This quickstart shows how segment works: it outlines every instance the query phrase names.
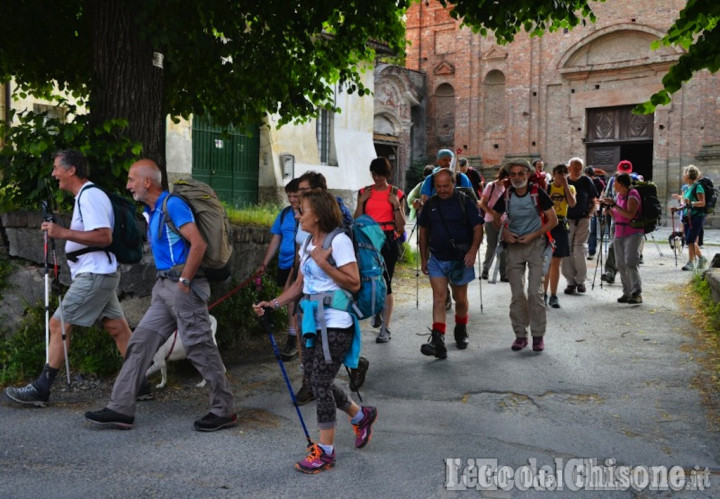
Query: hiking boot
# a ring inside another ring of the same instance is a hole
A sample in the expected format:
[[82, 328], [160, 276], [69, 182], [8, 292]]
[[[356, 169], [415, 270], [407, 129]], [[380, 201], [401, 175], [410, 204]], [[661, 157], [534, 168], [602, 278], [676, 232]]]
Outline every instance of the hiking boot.
[[565, 294], [572, 295], [576, 293], [577, 286], [574, 284], [570, 284], [565, 288], [564, 292]]
[[121, 414], [107, 408], [96, 411], [89, 411], [85, 413], [85, 419], [90, 422], [98, 426], [126, 430], [132, 429], [134, 421], [134, 417]]
[[551, 295], [553, 296], [550, 296], [548, 303], [552, 308], [560, 308], [560, 306], [558, 298], [556, 295]]
[[375, 328], [379, 328], [382, 324], [382, 317], [381, 313], [377, 313], [379, 314], [374, 315], [372, 319], [372, 327]]
[[[350, 369], [349, 382], [349, 386], [350, 390], [356, 392], [363, 386], [368, 368], [369, 368], [369, 362], [365, 357], [359, 357], [358, 366], [356, 369]], [[305, 386], [303, 384], [303, 389]]]
[[688, 261], [681, 269], [681, 270], [686, 271], [690, 271], [694, 270], [694, 266], [693, 262]]
[[194, 422], [194, 427], [196, 431], [210, 432], [233, 427], [237, 425], [237, 416], [234, 412], [228, 416], [219, 416], [211, 412], [210, 412], [201, 419]]
[[5, 393], [8, 398], [15, 402], [26, 405], [32, 405], [36, 407], [46, 407], [49, 399], [50, 392], [41, 392], [31, 383], [26, 386], [21, 388], [9, 387], [5, 388]]
[[501, 276], [500, 281], [503, 282], [509, 282], [509, 278], [506, 276]]
[[489, 276], [489, 272], [487, 270], [483, 270], [481, 276], [482, 279], [487, 280], [488, 280]]
[[519, 351], [526, 347], [528, 344], [528, 339], [525, 337], [517, 337], [514, 341], [511, 346], [511, 350], [515, 351]]
[[461, 350], [466, 349], [469, 343], [469, 339], [467, 331], [467, 326], [464, 324], [456, 324], [454, 330], [454, 336], [457, 348]]
[[701, 256], [698, 260], [698, 269], [703, 269], [705, 268], [707, 264], [707, 260], [706, 258]]
[[606, 272], [601, 275], [601, 281], [603, 281], [609, 284], [613, 284], [614, 282], [614, 275]]
[[363, 418], [357, 425], [353, 424], [353, 429], [356, 436], [355, 444], [356, 448], [362, 448], [367, 445], [371, 439], [372, 429], [372, 425], [376, 419], [377, 415], [377, 411], [376, 408], [369, 406], [365, 406], [360, 409], [365, 414]]
[[628, 300], [627, 303], [630, 304], [640, 304], [643, 302], [642, 297], [640, 293], [635, 293], [637, 294], [633, 294]]
[[145, 378], [142, 383], [138, 393], [136, 397], [136, 401], [146, 401], [153, 400], [154, 398], [149, 381]]
[[587, 259], [589, 261], [593, 260], [594, 256], [594, 254], [588, 254]]
[[383, 327], [382, 327], [376, 338], [376, 343], [385, 343], [389, 342], [391, 338], [391, 334], [389, 330], [387, 328]]
[[280, 351], [280, 356], [283, 361], [291, 361], [295, 359], [298, 355], [297, 344], [297, 336], [288, 335], [286, 342], [282, 349]]
[[585, 284], [577, 284], [577, 292], [580, 293], [584, 293], [586, 292], [586, 288]]
[[305, 380], [303, 378], [303, 383], [301, 387], [295, 395], [296, 403], [299, 405], [304, 405], [315, 400], [315, 396], [311, 389], [307, 385]]
[[533, 351], [538, 352], [542, 352], [544, 349], [544, 341], [543, 337], [539, 336], [533, 336], [533, 345], [532, 347]]
[[628, 303], [628, 302], [631, 297], [632, 296], [623, 294], [620, 298], [617, 299], [617, 302], [620, 303]]
[[313, 474], [318, 473], [331, 468], [335, 466], [335, 450], [329, 455], [317, 444], [313, 444], [309, 447], [310, 451], [307, 457], [295, 464], [296, 469], [304, 473]]
[[430, 340], [421, 346], [421, 354], [428, 356], [434, 356], [437, 358], [443, 359], [447, 358], [447, 350], [446, 350], [444, 334], [437, 330], [432, 330]]

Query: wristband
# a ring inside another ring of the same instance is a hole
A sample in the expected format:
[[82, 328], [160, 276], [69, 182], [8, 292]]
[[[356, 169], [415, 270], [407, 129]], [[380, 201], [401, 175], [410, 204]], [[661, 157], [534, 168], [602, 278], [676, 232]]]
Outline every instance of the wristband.
[[280, 304], [276, 297], [274, 300], [273, 298], [273, 306], [275, 310], [279, 309], [280, 308]]

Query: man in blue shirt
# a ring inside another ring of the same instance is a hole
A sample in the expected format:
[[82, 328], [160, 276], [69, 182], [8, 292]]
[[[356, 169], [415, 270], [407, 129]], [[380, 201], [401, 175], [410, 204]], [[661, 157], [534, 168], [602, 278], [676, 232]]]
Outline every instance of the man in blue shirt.
[[[455, 157], [452, 151], [448, 149], [440, 149], [437, 154], [437, 167], [434, 171], [433, 174], [426, 177], [421, 188], [421, 197], [423, 205], [435, 192], [435, 189], [433, 179], [435, 173], [442, 169], [447, 169], [454, 173], [455, 169], [454, 161]], [[458, 172], [455, 183], [456, 183], [458, 187], [468, 188], [473, 191], [472, 184], [467, 176], [463, 173]]]
[[[172, 196], [167, 201], [167, 213], [162, 213], [163, 202], [170, 194], [162, 189], [160, 168], [152, 161], [144, 158], [132, 165], [128, 175], [127, 189], [132, 193], [134, 199], [146, 205], [145, 213], [148, 218], [148, 238], [158, 272], [152, 295], [150, 307], [131, 336], [123, 365], [113, 387], [110, 403], [102, 410], [85, 412], [86, 419], [97, 425], [130, 430], [134, 424], [135, 397], [158, 348], [177, 330], [186, 350], [187, 357], [210, 386], [211, 409], [207, 415], [193, 424], [197, 431], [212, 431], [235, 426], [238, 420], [233, 410], [233, 400], [220, 355], [212, 337], [207, 304], [210, 293], [209, 283], [200, 270], [207, 244], [196, 224], [190, 207], [180, 197]], [[170, 217], [181, 234], [174, 233], [164, 221], [166, 217]]]
[[447, 357], [444, 335], [446, 330], [446, 302], [449, 283], [456, 302], [455, 328], [454, 334], [458, 350], [467, 348], [469, 341], [467, 329], [469, 303], [467, 297], [467, 285], [475, 278], [474, 265], [478, 250], [482, 240], [484, 220], [480, 216], [475, 202], [461, 193], [455, 192], [454, 176], [449, 169], [442, 169], [433, 176], [434, 186], [437, 193], [427, 201], [418, 218], [419, 231], [419, 245], [422, 273], [429, 275], [433, 294], [433, 324], [430, 340], [421, 346], [421, 353], [443, 359]]
[[[281, 289], [285, 289], [291, 284], [288, 280], [294, 266], [296, 255], [295, 239], [299, 225], [296, 215], [299, 204], [299, 179], [293, 179], [284, 187], [290, 205], [284, 208], [277, 216], [271, 229], [272, 238], [262, 263], [260, 270], [264, 272], [275, 254], [279, 250], [276, 283]], [[280, 351], [282, 359], [286, 361], [292, 360], [298, 355], [297, 342], [297, 318], [294, 312], [294, 304], [288, 305], [288, 337], [285, 345]]]

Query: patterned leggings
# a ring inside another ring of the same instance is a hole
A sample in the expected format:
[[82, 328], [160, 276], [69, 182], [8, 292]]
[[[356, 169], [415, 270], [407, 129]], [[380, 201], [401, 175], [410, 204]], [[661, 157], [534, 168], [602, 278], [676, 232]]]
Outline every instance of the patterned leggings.
[[353, 341], [354, 326], [345, 329], [333, 328], [327, 328], [328, 340], [331, 359], [331, 364], [326, 364], [323, 351], [321, 337], [322, 332], [318, 330], [314, 346], [309, 348], [305, 346], [305, 341], [301, 339], [303, 366], [305, 376], [315, 396], [318, 426], [321, 430], [334, 428], [336, 420], [336, 409], [347, 410], [350, 406], [351, 402], [346, 393], [334, 384], [334, 380], [340, 368], [345, 356]]

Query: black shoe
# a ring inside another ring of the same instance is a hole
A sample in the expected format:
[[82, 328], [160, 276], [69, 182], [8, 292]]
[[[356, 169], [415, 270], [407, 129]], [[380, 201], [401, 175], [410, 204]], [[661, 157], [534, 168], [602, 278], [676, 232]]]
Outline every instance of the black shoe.
[[467, 328], [465, 324], [456, 324], [454, 330], [454, 335], [457, 348], [461, 350], [466, 349], [469, 343], [469, 339], [467, 331]]
[[291, 361], [295, 359], [298, 355], [297, 344], [297, 337], [295, 336], [288, 335], [286, 342], [282, 349], [280, 351], [280, 356], [283, 361]]
[[432, 330], [431, 336], [428, 342], [421, 346], [421, 354], [428, 356], [434, 356], [437, 358], [443, 359], [447, 358], [447, 352], [445, 344], [444, 334], [437, 330]]
[[379, 313], [372, 317], [372, 327], [375, 328], [379, 328], [382, 324], [382, 317], [381, 313]]
[[148, 380], [145, 378], [136, 397], [136, 401], [146, 401], [153, 400], [154, 396], [151, 390], [151, 386]]
[[350, 370], [349, 383], [350, 390], [356, 392], [363, 386], [368, 368], [369, 368], [369, 362], [365, 357], [360, 357], [358, 363], [358, 368]]
[[571, 294], [576, 294], [576, 290], [577, 286], [574, 284], [570, 284], [565, 288], [564, 293], [566, 294], [573, 295]]
[[307, 385], [303, 378], [303, 383], [301, 387], [295, 395], [295, 398], [298, 405], [304, 405], [315, 400], [315, 396], [311, 389]]
[[500, 281], [503, 282], [509, 282], [509, 278], [505, 276], [506, 277], [502, 277], [501, 275]]
[[36, 407], [46, 407], [49, 399], [50, 392], [41, 392], [31, 383], [22, 388], [8, 387], [4, 390], [7, 397], [15, 402], [26, 405], [32, 405]]
[[560, 308], [559, 300], [558, 299], [556, 295], [551, 295], [548, 304], [549, 302], [550, 307], [555, 308]]
[[586, 292], [586, 288], [585, 284], [578, 284], [577, 287], [577, 292], [580, 293], [584, 293]]
[[623, 294], [620, 298], [617, 299], [617, 302], [620, 303], [628, 303], [628, 302], [631, 297], [631, 296]]
[[194, 427], [196, 431], [210, 432], [233, 427], [237, 425], [237, 416], [234, 412], [228, 416], [219, 416], [211, 412], [210, 412], [201, 419], [194, 422]]
[[132, 429], [134, 421], [134, 417], [121, 414], [107, 408], [96, 411], [89, 411], [85, 413], [86, 420], [98, 426], [119, 429], [128, 430]]
[[488, 280], [489, 276], [489, 272], [487, 271], [482, 271], [481, 278], [485, 280]]
[[630, 304], [640, 304], [643, 302], [642, 297], [640, 293], [635, 293], [637, 294], [633, 294], [628, 300], [627, 303]]
[[608, 283], [609, 284], [613, 284], [614, 282], [614, 275], [607, 273], [603, 273], [601, 276], [601, 280]]

